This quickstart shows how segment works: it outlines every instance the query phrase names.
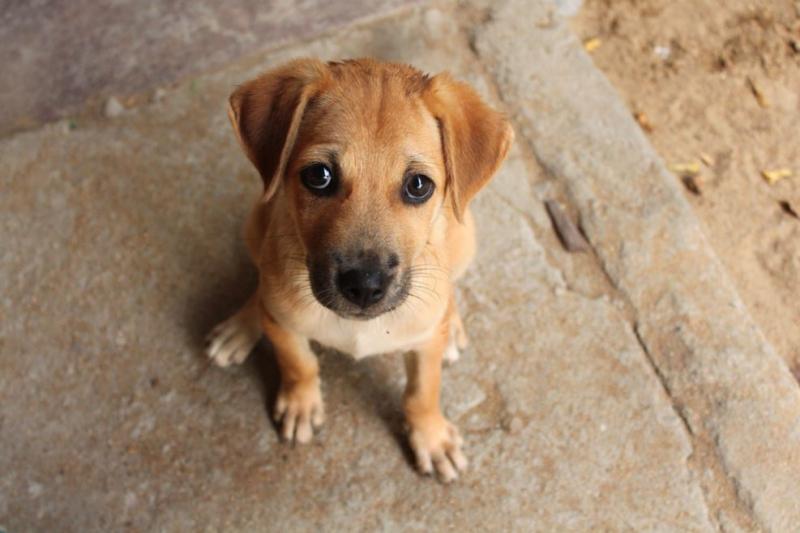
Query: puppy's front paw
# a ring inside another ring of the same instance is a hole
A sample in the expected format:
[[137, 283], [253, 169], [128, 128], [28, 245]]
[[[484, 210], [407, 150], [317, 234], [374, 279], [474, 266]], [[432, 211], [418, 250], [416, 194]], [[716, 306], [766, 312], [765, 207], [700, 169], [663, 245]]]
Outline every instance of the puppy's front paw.
[[416, 421], [409, 421], [410, 429], [410, 444], [416, 457], [418, 469], [425, 474], [432, 474], [435, 470], [442, 482], [448, 483], [458, 478], [458, 473], [466, 470], [468, 462], [462, 451], [463, 440], [460, 435], [458, 429], [440, 414], [436, 416]]
[[318, 376], [306, 381], [288, 383], [283, 379], [276, 403], [274, 413], [275, 421], [281, 423], [281, 438], [290, 442], [306, 443], [310, 441], [313, 434], [313, 428], [318, 428], [322, 425], [324, 417], [324, 409]]
[[262, 335], [262, 331], [257, 317], [250, 309], [244, 309], [215, 327], [206, 338], [207, 347], [206, 354], [215, 364], [221, 367], [226, 367], [232, 364], [241, 364], [247, 357]]

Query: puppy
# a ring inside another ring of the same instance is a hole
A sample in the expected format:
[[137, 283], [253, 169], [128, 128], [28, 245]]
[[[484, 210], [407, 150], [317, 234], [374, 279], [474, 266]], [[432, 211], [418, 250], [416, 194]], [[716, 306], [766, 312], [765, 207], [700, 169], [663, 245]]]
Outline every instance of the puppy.
[[488, 107], [470, 87], [444, 74], [430, 77], [409, 66], [366, 59], [325, 63], [312, 59], [298, 59], [238, 87], [230, 97], [228, 111], [239, 145], [263, 178], [264, 192], [252, 208], [244, 231], [248, 252], [259, 269], [259, 288], [240, 311], [211, 331], [207, 355], [220, 367], [243, 361], [264, 332], [272, 343], [282, 377], [274, 411], [283, 439], [306, 443], [324, 420], [318, 361], [309, 346], [310, 339], [358, 357], [403, 350], [408, 377], [402, 403], [419, 469], [451, 482], [467, 466], [458, 430], [441, 414], [439, 399], [443, 359], [455, 360], [467, 341], [454, 298], [453, 280], [461, 276], [475, 253], [475, 227], [468, 203], [491, 178], [505, 158], [515, 136], [505, 116]]

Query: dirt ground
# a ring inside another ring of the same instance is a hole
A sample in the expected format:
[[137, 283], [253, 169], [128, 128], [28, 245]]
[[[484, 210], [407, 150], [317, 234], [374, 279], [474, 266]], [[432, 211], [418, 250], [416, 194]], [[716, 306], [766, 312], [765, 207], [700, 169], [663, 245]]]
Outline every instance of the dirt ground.
[[[800, 178], [800, 2], [787, 1], [717, 0], [589, 0], [571, 23], [580, 38], [587, 42], [595, 61], [625, 101], [655, 147], [683, 184], [684, 194], [703, 223], [712, 246], [734, 280], [742, 296], [768, 338], [794, 372], [800, 377]], [[761, 172], [789, 169], [793, 174], [770, 185]]]

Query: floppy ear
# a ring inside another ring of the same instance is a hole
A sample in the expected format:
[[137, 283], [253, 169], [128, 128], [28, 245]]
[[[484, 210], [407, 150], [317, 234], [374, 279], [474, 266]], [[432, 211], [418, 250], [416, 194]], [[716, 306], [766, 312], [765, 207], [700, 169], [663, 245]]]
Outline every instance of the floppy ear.
[[264, 199], [268, 200], [275, 194], [281, 182], [298, 133], [299, 126], [309, 99], [315, 94], [328, 69], [324, 63], [313, 59], [297, 59], [283, 66], [267, 72], [237, 88], [229, 98], [228, 113], [238, 141], [244, 152], [259, 172], [264, 182]]
[[439, 74], [431, 80], [423, 96], [425, 103], [439, 124], [444, 156], [446, 176], [446, 190], [450, 195], [456, 217], [460, 221], [467, 206], [476, 193], [485, 186], [498, 169], [506, 157], [514, 138], [513, 130], [505, 116], [486, 105], [472, 88], [466, 84], [454, 81], [448, 74]]

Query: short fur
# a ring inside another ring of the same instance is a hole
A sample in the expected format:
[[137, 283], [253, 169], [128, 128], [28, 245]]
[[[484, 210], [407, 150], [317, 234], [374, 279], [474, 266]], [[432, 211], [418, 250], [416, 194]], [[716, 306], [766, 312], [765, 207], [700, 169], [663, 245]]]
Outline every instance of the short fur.
[[[241, 310], [210, 332], [208, 354], [220, 367], [242, 362], [264, 332], [272, 342], [281, 372], [281, 383], [275, 408], [283, 439], [307, 442], [324, 419], [318, 363], [308, 344], [311, 339], [357, 357], [404, 350], [408, 380], [403, 402], [413, 448], [420, 470], [450, 482], [467, 464], [458, 430], [440, 413], [439, 398], [442, 360], [455, 358], [467, 341], [454, 300], [453, 283], [464, 271], [475, 253], [475, 227], [468, 203], [491, 178], [506, 157], [514, 136], [506, 118], [486, 105], [470, 87], [444, 74], [430, 77], [409, 66], [366, 59], [333, 63], [301, 58], [266, 73], [236, 89], [229, 101], [229, 115], [240, 146], [263, 178], [264, 194], [253, 206], [244, 231], [248, 250], [260, 273], [258, 289]], [[346, 265], [370, 260], [390, 279], [383, 300], [363, 310], [336, 290], [336, 275]], [[311, 164], [324, 164], [335, 170], [340, 182], [336, 194], [326, 199], [315, 196], [301, 183], [300, 173]], [[429, 177], [435, 185], [433, 196], [421, 205], [408, 205], [401, 196], [405, 177], [419, 174]]]

